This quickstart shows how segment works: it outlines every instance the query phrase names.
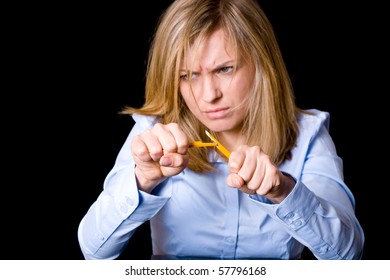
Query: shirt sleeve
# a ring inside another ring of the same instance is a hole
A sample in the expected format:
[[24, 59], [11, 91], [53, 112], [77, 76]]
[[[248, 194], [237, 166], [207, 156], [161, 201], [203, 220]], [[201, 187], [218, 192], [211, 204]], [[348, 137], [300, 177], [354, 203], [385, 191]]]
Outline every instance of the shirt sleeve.
[[79, 224], [78, 233], [78, 238], [80, 247], [85, 259], [114, 259], [119, 256], [126, 246], [129, 240], [137, 228], [143, 223], [155, 215], [163, 206], [169, 198], [169, 196], [155, 196], [138, 190], [134, 170], [135, 165], [130, 153], [130, 144], [132, 137], [140, 132], [144, 127], [149, 125], [152, 119], [140, 119], [138, 123], [136, 122], [119, 153], [112, 169], [106, 177], [103, 186], [103, 190], [91, 206]]
[[[295, 178], [296, 184], [292, 192], [279, 204], [274, 204], [263, 197], [255, 195], [251, 197], [275, 220], [279, 222], [297, 240], [309, 248], [318, 259], [361, 259], [363, 250], [364, 238], [364, 233], [355, 215], [354, 209], [355, 203], [353, 195], [343, 181], [342, 160], [337, 156], [334, 144], [328, 132], [327, 122], [322, 122], [318, 130], [308, 140], [307, 146], [301, 143], [300, 151], [294, 155], [298, 157], [305, 155], [301, 165], [296, 161], [294, 167], [283, 170]], [[301, 171], [296, 170], [299, 165]]]

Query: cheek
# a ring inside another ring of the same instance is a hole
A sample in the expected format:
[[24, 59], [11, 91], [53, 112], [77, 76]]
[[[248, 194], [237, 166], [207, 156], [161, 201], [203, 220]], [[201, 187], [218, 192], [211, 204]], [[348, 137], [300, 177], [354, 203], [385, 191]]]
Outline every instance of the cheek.
[[[236, 83], [235, 93], [236, 91], [236, 98], [242, 101], [249, 97], [249, 96], [251, 93], [252, 85], [252, 81], [250, 80], [246, 77], [242, 77], [241, 81], [242, 82]], [[249, 73], [248, 76], [249, 78]]]
[[184, 101], [188, 108], [192, 111], [194, 111], [195, 107], [196, 109], [197, 107], [196, 103], [197, 104], [193, 95], [191, 91], [188, 87], [184, 86], [180, 86], [180, 89], [181, 95]]

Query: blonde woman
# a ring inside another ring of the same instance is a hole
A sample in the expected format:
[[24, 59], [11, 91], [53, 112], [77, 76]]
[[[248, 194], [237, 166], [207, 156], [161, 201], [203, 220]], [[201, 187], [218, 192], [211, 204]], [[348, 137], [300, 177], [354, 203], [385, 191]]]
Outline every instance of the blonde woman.
[[135, 123], [104, 183], [102, 192], [80, 222], [78, 233], [80, 247], [86, 259], [115, 259], [122, 253], [136, 229], [146, 221], [150, 221], [152, 240], [153, 258], [188, 259], [299, 259], [305, 246], [319, 259], [361, 259], [365, 235], [354, 213], [354, 196], [343, 181], [342, 159], [338, 155], [328, 131], [329, 113], [315, 109], [303, 110], [297, 108], [291, 83], [271, 25], [258, 3], [253, 0], [176, 0], [167, 9], [160, 19], [150, 50], [145, 91], [145, 102], [141, 108], [126, 107], [121, 113], [132, 115]]

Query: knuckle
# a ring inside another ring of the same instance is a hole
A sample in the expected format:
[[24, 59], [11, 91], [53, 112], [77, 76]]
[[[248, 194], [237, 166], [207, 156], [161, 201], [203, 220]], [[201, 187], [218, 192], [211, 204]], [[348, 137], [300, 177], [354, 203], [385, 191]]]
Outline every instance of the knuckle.
[[179, 125], [176, 123], [171, 123], [167, 124], [167, 128], [168, 127], [171, 129], [179, 129]]
[[166, 152], [175, 152], [177, 149], [177, 145], [175, 143], [171, 142], [166, 144], [165, 144], [163, 148]]
[[162, 153], [160, 149], [154, 148], [153, 148], [149, 150], [149, 154], [154, 158], [158, 158], [161, 157]]

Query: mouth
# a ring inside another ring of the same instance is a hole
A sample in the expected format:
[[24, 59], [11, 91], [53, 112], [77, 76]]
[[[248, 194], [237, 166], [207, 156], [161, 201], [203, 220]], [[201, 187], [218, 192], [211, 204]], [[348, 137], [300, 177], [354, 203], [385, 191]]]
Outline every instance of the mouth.
[[204, 111], [204, 115], [205, 114], [207, 118], [212, 119], [216, 119], [223, 118], [227, 116], [229, 112], [229, 108], [216, 108], [218, 109], [213, 109]]

